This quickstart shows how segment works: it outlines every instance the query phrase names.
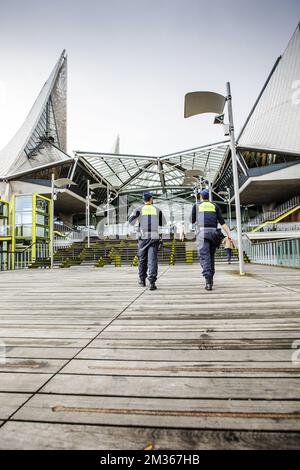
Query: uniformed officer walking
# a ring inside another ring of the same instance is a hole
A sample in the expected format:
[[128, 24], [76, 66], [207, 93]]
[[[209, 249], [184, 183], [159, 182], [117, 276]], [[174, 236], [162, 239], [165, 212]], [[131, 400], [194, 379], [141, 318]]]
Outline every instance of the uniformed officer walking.
[[156, 284], [158, 265], [158, 250], [160, 241], [159, 234], [159, 227], [165, 225], [166, 222], [162, 212], [157, 206], [153, 205], [153, 195], [149, 192], [143, 193], [144, 205], [136, 209], [133, 214], [129, 218], [129, 223], [133, 225], [138, 219], [139, 225], [139, 230], [140, 234], [138, 242], [139, 274], [139, 286], [146, 287], [146, 278], [148, 277], [150, 284], [150, 290], [157, 290]]
[[202, 273], [206, 281], [205, 289], [211, 291], [213, 284], [213, 279], [215, 272], [215, 253], [216, 249], [220, 244], [222, 237], [221, 231], [217, 229], [219, 222], [230, 240], [232, 240], [230, 230], [223, 218], [219, 207], [215, 204], [209, 201], [209, 191], [206, 189], [200, 191], [201, 202], [193, 205], [192, 212], [192, 223], [196, 223], [197, 233], [198, 252], [201, 266], [203, 270]]

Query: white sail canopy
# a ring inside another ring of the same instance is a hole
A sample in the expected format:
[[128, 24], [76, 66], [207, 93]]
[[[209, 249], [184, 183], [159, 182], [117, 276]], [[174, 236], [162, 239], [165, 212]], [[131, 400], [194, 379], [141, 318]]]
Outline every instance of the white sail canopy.
[[[5, 178], [33, 168], [40, 167], [43, 163], [47, 164], [51, 163], [51, 154], [54, 162], [67, 160], [71, 158], [66, 153], [66, 113], [67, 91], [67, 58], [64, 50], [63, 51], [50, 76], [44, 85], [29, 113], [21, 127], [12, 139], [0, 152], [0, 178]], [[45, 153], [45, 145], [49, 148], [52, 144], [58, 150]]]

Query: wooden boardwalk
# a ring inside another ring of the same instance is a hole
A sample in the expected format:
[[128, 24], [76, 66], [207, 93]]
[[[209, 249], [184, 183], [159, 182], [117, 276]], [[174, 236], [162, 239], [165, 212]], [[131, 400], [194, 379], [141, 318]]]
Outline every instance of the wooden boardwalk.
[[300, 273], [296, 270], [251, 265], [247, 267], [248, 275], [243, 278], [236, 274], [236, 266], [218, 265], [215, 291], [205, 292], [198, 265], [188, 266], [161, 267], [157, 292], [137, 287], [135, 268], [119, 268], [106, 267], [102, 269], [76, 268], [61, 270], [38, 270], [0, 273], [1, 306], [0, 319], [0, 339], [6, 346], [6, 361], [0, 359], [0, 449], [143, 449], [149, 445], [156, 449], [277, 449], [300, 448], [300, 356], [294, 364], [291, 358], [297, 359], [296, 341], [300, 339]]

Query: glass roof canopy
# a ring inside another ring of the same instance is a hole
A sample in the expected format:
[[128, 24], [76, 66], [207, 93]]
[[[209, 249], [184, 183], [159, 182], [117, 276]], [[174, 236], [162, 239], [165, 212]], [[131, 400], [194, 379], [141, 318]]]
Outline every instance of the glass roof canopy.
[[140, 193], [148, 189], [158, 194], [165, 194], [171, 191], [173, 195], [178, 191], [182, 193], [185, 188], [190, 192], [191, 184], [187, 184], [185, 178], [185, 172], [188, 170], [199, 170], [213, 183], [217, 176], [221, 168], [228, 150], [229, 141], [223, 141], [217, 143], [158, 157], [152, 156], [128, 155], [78, 151], [75, 152], [76, 157], [86, 166], [104, 183], [114, 189], [117, 195]]

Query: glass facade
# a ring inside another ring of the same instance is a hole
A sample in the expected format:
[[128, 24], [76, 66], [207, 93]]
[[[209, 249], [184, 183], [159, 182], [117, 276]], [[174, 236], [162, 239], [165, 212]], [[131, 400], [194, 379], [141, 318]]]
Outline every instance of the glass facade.
[[5, 237], [9, 237], [10, 235], [10, 214], [9, 203], [5, 201], [1, 200], [0, 201], [0, 238]]
[[246, 164], [249, 169], [253, 168], [262, 167], [273, 165], [288, 163], [295, 161], [300, 161], [300, 156], [291, 156], [282, 154], [272, 153], [263, 152], [246, 150], [241, 150], [240, 152]]
[[[157, 157], [151, 156], [119, 154], [106, 154], [81, 152], [77, 151], [76, 155], [80, 158], [80, 162], [106, 183], [118, 190], [119, 195], [128, 194], [134, 200], [140, 200], [143, 192], [147, 189], [153, 191], [156, 197], [166, 194], [170, 197], [184, 193], [188, 199], [192, 188], [198, 181], [196, 176], [191, 176], [189, 182], [186, 176], [186, 171], [195, 171], [198, 175], [201, 174], [207, 180], [214, 181], [228, 152], [228, 141], [224, 141], [213, 144], [175, 153]], [[85, 178], [79, 163], [76, 170], [74, 179], [77, 184], [72, 190], [79, 193], [82, 189], [86, 188]], [[102, 201], [106, 199], [105, 189], [96, 198]]]
[[34, 233], [35, 239], [42, 238], [48, 240], [50, 237], [50, 203], [49, 199], [47, 199], [41, 196], [34, 194], [33, 197], [34, 206], [35, 210], [33, 214], [34, 219], [35, 235]]
[[19, 195], [15, 197], [15, 201], [14, 208], [15, 206], [14, 219], [14, 236], [16, 240], [16, 246], [23, 245], [23, 238], [32, 238], [32, 195]]
[[14, 198], [14, 214], [13, 235], [14, 249], [17, 251], [21, 251], [30, 247], [32, 247], [32, 258], [35, 259], [36, 249], [36, 245], [48, 245], [50, 240], [51, 208], [51, 201], [46, 197], [36, 194], [30, 195], [16, 195]]
[[10, 243], [9, 241], [1, 240], [0, 238], [0, 271], [3, 271], [8, 269], [9, 265], [9, 257]]
[[287, 267], [300, 268], [300, 239], [290, 239], [286, 240], [277, 240], [264, 242], [252, 243], [249, 241], [244, 241], [244, 248], [250, 259], [254, 263], [278, 266], [283, 266]]
[[[77, 165], [73, 179], [76, 184], [71, 187], [71, 191], [75, 193], [84, 198], [86, 197], [87, 189], [87, 182], [88, 178], [91, 184], [100, 182], [96, 179], [94, 179], [84, 166], [79, 163]], [[93, 196], [99, 203], [105, 201], [107, 192], [106, 188], [97, 188], [93, 190]]]
[[40, 180], [44, 180], [49, 181], [49, 185], [51, 180], [52, 174], [54, 174], [56, 179], [69, 177], [69, 174], [72, 163], [65, 163], [63, 164], [51, 167], [40, 169], [31, 173], [30, 176], [25, 176], [18, 178], [22, 181]]
[[9, 252], [11, 249], [11, 238], [10, 215], [10, 204], [6, 201], [0, 200], [0, 271], [8, 269], [9, 259]]
[[[264, 175], [280, 169], [286, 168], [299, 162], [300, 162], [300, 155], [288, 155], [276, 153], [270, 153], [262, 151], [255, 151], [243, 149], [238, 149], [238, 156], [240, 164], [238, 168], [239, 186], [241, 187], [245, 184], [249, 177], [255, 177]], [[225, 191], [229, 188], [231, 198], [234, 194], [233, 176], [232, 169], [231, 155], [229, 154], [225, 164], [215, 184], [216, 192]]]

